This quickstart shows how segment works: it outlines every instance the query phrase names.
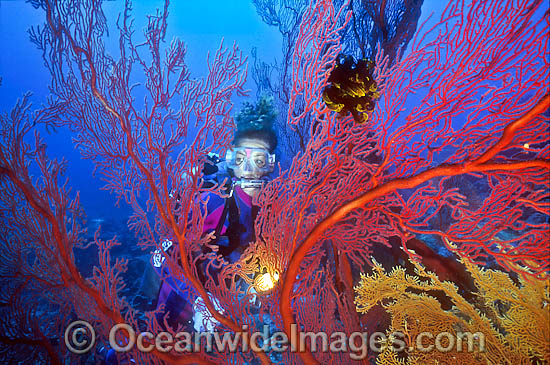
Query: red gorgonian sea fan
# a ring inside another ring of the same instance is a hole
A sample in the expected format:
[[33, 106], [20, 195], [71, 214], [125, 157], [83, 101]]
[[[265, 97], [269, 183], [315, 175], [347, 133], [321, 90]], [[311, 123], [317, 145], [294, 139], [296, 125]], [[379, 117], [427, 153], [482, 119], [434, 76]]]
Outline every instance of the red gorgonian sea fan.
[[[326, 83], [334, 59], [339, 52], [335, 10], [329, 2], [319, 1], [310, 7], [304, 18], [293, 59], [293, 90], [288, 117], [290, 123], [295, 123], [306, 115], [315, 118], [312, 139], [306, 152], [296, 157], [290, 169], [266, 189], [259, 201], [272, 208], [262, 215], [257, 227], [268, 252], [278, 252], [275, 270], [283, 273], [280, 295], [272, 304], [280, 309], [282, 326], [289, 332], [291, 323], [297, 323], [306, 331], [352, 331], [360, 328], [352, 302], [349, 262], [364, 268], [379, 245], [389, 245], [389, 238], [399, 237], [404, 247], [413, 236], [433, 241], [482, 265], [497, 265], [532, 279], [546, 279], [550, 268], [549, 206], [548, 39], [548, 15], [541, 2], [516, 1], [503, 3], [496, 1], [450, 2], [440, 20], [430, 29], [421, 31], [414, 39], [409, 53], [389, 69], [382, 54], [377, 54], [376, 75], [381, 94], [372, 118], [366, 126], [354, 126], [350, 117], [341, 119], [325, 107], [319, 97]], [[343, 277], [348, 291], [338, 296], [337, 283]], [[295, 99], [305, 100], [306, 109], [292, 107]], [[314, 361], [307, 352], [301, 355], [305, 361]], [[317, 361], [326, 361], [323, 355], [315, 354]]]

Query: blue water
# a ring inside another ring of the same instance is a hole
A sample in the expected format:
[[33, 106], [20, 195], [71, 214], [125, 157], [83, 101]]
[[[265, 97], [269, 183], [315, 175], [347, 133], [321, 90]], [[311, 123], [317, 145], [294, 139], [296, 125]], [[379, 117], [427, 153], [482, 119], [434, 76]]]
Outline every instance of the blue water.
[[[208, 54], [212, 57], [222, 41], [226, 47], [230, 47], [234, 41], [248, 58], [249, 69], [246, 89], [250, 90], [250, 97], [255, 98], [256, 86], [251, 76], [252, 49], [256, 47], [258, 57], [268, 63], [281, 63], [282, 35], [276, 27], [266, 25], [258, 15], [252, 1], [175, 1], [170, 4], [166, 41], [168, 42], [177, 37], [185, 42], [187, 49], [186, 62], [193, 78], [200, 78], [207, 74], [206, 61]], [[0, 75], [2, 79], [0, 90], [0, 111], [8, 112], [25, 92], [32, 92], [31, 100], [36, 108], [45, 101], [48, 95], [49, 74], [43, 63], [41, 52], [29, 40], [28, 30], [32, 27], [41, 26], [45, 21], [44, 12], [23, 1], [17, 0], [8, 1], [0, 0]], [[128, 206], [122, 206], [118, 209], [113, 207], [114, 199], [106, 192], [99, 189], [104, 185], [97, 176], [92, 177], [93, 166], [90, 161], [81, 159], [78, 152], [70, 142], [71, 136], [67, 130], [60, 129], [55, 131], [43, 131], [43, 137], [48, 145], [47, 156], [67, 159], [70, 184], [74, 190], [79, 191], [82, 205], [90, 218], [108, 218], [112, 216], [129, 216]], [[106, 41], [107, 50], [115, 56], [118, 51], [118, 33], [116, 27], [116, 20], [124, 5], [123, 1], [105, 1], [103, 7], [108, 21], [110, 33]], [[146, 16], [163, 7], [163, 1], [133, 1], [133, 9], [135, 38], [140, 39], [147, 20]], [[418, 25], [434, 13], [424, 27], [428, 28], [438, 18], [444, 7], [443, 2], [433, 1], [425, 1], [422, 10], [422, 15]], [[242, 102], [251, 99], [234, 97], [237, 111]]]
[[[251, 1], [210, 1], [206, 2], [186, 1], [175, 1], [170, 4], [168, 24], [167, 43], [176, 37], [183, 40], [187, 47], [186, 62], [193, 78], [200, 78], [207, 74], [206, 59], [209, 52], [211, 60], [223, 39], [224, 47], [230, 47], [234, 41], [249, 59], [249, 68], [251, 63], [251, 51], [255, 46], [259, 57], [270, 63], [280, 57], [282, 38], [278, 30], [263, 23]], [[49, 74], [43, 63], [41, 52], [31, 43], [27, 32], [30, 27], [42, 25], [45, 19], [44, 12], [23, 1], [10, 1], [0, 0], [0, 75], [2, 79], [0, 90], [0, 110], [7, 113], [23, 94], [30, 91], [33, 95], [31, 100], [36, 108], [45, 101], [48, 94]], [[55, 131], [44, 131], [43, 136], [48, 146], [48, 156], [68, 159], [68, 175], [72, 189], [80, 191], [81, 203], [90, 218], [108, 218], [112, 216], [128, 216], [129, 212], [128, 207], [122, 205], [120, 209], [113, 208], [114, 198], [100, 189], [103, 185], [98, 176], [92, 177], [93, 166], [90, 161], [82, 160], [70, 141], [71, 135], [67, 130], [60, 129]], [[124, 5], [124, 1], [106, 1], [103, 6], [109, 23], [110, 36], [106, 41], [107, 49], [116, 56], [118, 48], [118, 33], [116, 27], [116, 19]], [[155, 13], [157, 8], [162, 10], [163, 1], [133, 1], [133, 12], [135, 22], [136, 38], [142, 38], [142, 31], [147, 23], [146, 15]], [[251, 90], [250, 96], [255, 97], [255, 86], [249, 71], [246, 89]], [[235, 98], [237, 109], [246, 98]]]

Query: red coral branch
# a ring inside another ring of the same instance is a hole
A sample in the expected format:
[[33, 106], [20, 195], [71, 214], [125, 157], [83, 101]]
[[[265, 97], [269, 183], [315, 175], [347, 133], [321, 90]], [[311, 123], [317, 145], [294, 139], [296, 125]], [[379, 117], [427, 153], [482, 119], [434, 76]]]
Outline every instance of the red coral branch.
[[[544, 213], [549, 185], [548, 112], [548, 19], [539, 8], [540, 2], [519, 2], [475, 1], [470, 5], [457, 1], [449, 4], [440, 21], [433, 28], [416, 38], [410, 53], [389, 70], [378, 55], [376, 74], [381, 96], [369, 126], [359, 127], [330, 113], [311, 90], [323, 90], [332, 60], [319, 57], [321, 51], [335, 47], [334, 42], [307, 36], [309, 29], [330, 29], [331, 18], [326, 18], [327, 25], [302, 23], [303, 33], [293, 59], [306, 59], [310, 62], [293, 63], [293, 99], [309, 101], [300, 115], [288, 114], [291, 124], [308, 115], [313, 116], [319, 124], [305, 153], [295, 160], [288, 174], [273, 184], [260, 199], [271, 207], [269, 213], [278, 217], [261, 216], [263, 240], [284, 256], [280, 259], [284, 273], [278, 304], [286, 332], [294, 322], [307, 329], [320, 327], [303, 314], [303, 297], [314, 295], [320, 257], [328, 256], [326, 248], [333, 244], [359, 266], [368, 263], [378, 244], [389, 245], [390, 237], [399, 237], [403, 245], [415, 234], [439, 238], [458, 254], [483, 264], [496, 264], [522, 275], [538, 278], [549, 274], [548, 226], [543, 217], [530, 216], [534, 211]], [[311, 353], [299, 354], [307, 362], [316, 361]], [[286, 206], [273, 202], [276, 195], [286, 200]], [[315, 305], [322, 309], [326, 304], [320, 299]], [[316, 5], [321, 9], [328, 4], [320, 1]], [[450, 177], [464, 176], [462, 183]], [[325, 331], [335, 327], [325, 322]]]
[[[294, 317], [292, 313], [291, 294], [303, 259], [311, 248], [323, 235], [327, 230], [345, 218], [351, 211], [362, 207], [373, 200], [400, 189], [410, 189], [418, 186], [436, 177], [443, 176], [452, 176], [475, 172], [502, 171], [523, 169], [536, 167], [550, 170], [550, 161], [542, 160], [536, 160], [505, 164], [485, 163], [498, 152], [492, 147], [475, 161], [470, 163], [440, 166], [423, 172], [417, 175], [402, 179], [396, 179], [374, 188], [350, 202], [340, 207], [324, 220], [316, 225], [292, 256], [287, 268], [281, 288], [281, 297], [280, 308], [286, 333], [291, 333], [291, 326]], [[523, 127], [534, 118], [550, 108], [550, 96], [547, 95], [532, 109], [522, 117], [511, 123], [506, 127], [505, 132], [497, 144], [501, 149], [507, 146], [506, 141], [510, 141], [513, 137], [513, 132]], [[303, 360], [308, 363], [316, 362], [310, 353], [301, 354]], [[539, 258], [536, 253], [531, 259], [535, 260]]]
[[[192, 293], [192, 301], [197, 294], [203, 297], [206, 307], [221, 324], [233, 331], [241, 331], [239, 322], [217, 311], [189, 258], [198, 255], [206, 239], [201, 238], [204, 219], [202, 193], [207, 191], [199, 186], [200, 171], [195, 168], [203, 163], [207, 153], [228, 149], [233, 122], [230, 116], [232, 95], [244, 95], [243, 86], [246, 78], [245, 59], [235, 45], [227, 50], [221, 45], [211, 63], [208, 59], [209, 74], [205, 80], [190, 80], [184, 63], [185, 49], [180, 40], [172, 43], [166, 53], [166, 59], [163, 63], [161, 50], [167, 24], [167, 1], [164, 10], [150, 17], [144, 43], [136, 46], [132, 40], [129, 2], [118, 25], [120, 32], [120, 59], [116, 61], [106, 54], [100, 37], [106, 26], [103, 14], [96, 1], [68, 10], [70, 3], [45, 1], [48, 26], [43, 32], [49, 33], [44, 49], [60, 45], [60, 54], [69, 61], [61, 63], [56, 54], [44, 59], [51, 69], [55, 94], [69, 105], [64, 123], [77, 132], [77, 143], [85, 156], [94, 160], [97, 169], [109, 183], [105, 187], [133, 206], [135, 213], [130, 222], [131, 226], [144, 236], [140, 238], [142, 245], [158, 247], [167, 236], [179, 245], [178, 253], [167, 257], [167, 264], [175, 277], [186, 280], [197, 293]], [[144, 111], [136, 109], [129, 82], [133, 64], [139, 64], [144, 70], [147, 94]], [[188, 142], [188, 128], [194, 126], [194, 140]], [[139, 197], [141, 190], [148, 195], [145, 207]], [[181, 94], [180, 108], [173, 110], [172, 105]], [[261, 352], [258, 357], [265, 363], [270, 360]], [[179, 205], [177, 209], [173, 196], [179, 196]], [[210, 191], [221, 194], [222, 186]], [[148, 220], [151, 213], [155, 216], [154, 224]], [[189, 356], [185, 355], [180, 359], [185, 362]], [[70, 80], [82, 80], [78, 85]], [[188, 221], [178, 218], [189, 217]]]

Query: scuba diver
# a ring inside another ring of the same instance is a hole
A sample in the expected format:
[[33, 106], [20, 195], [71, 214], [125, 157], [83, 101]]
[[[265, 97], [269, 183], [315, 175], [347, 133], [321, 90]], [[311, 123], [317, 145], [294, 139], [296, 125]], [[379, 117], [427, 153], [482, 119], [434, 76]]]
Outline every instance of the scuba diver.
[[[209, 155], [203, 167], [203, 188], [218, 184], [227, 178], [231, 178], [226, 191], [226, 198], [214, 193], [208, 193], [203, 198], [208, 199], [203, 227], [203, 234], [213, 234], [213, 238], [203, 250], [204, 255], [216, 247], [217, 254], [222, 256], [226, 262], [235, 263], [250, 243], [255, 241], [254, 223], [260, 208], [253, 205], [252, 200], [260, 191], [275, 166], [275, 151], [278, 141], [272, 126], [275, 117], [270, 100], [263, 97], [255, 106], [245, 102], [245, 108], [237, 117], [237, 127], [233, 140], [234, 147], [228, 151], [224, 159], [214, 155]], [[159, 280], [161, 284], [153, 306], [158, 309], [162, 304], [164, 309], [157, 312], [156, 318], [161, 327], [166, 327], [164, 321], [174, 330], [181, 328], [186, 332], [204, 331], [204, 328], [197, 328], [202, 322], [195, 311], [188, 293], [190, 289], [186, 283], [172, 276], [164, 262], [166, 257], [157, 249], [153, 254], [151, 268], [152, 276], [144, 275], [150, 278], [145, 286], [157, 287]], [[204, 260], [198, 263], [199, 279], [204, 283], [208, 276], [216, 280], [219, 272], [210, 268], [206, 271], [208, 261]], [[106, 354], [103, 363], [107, 365], [121, 364], [121, 360], [115, 350], [105, 348]], [[173, 247], [171, 240], [165, 240], [162, 244], [162, 251], [169, 252]]]
[[[259, 209], [251, 203], [254, 197], [258, 194], [268, 175], [274, 170], [275, 162], [275, 156], [274, 151], [277, 145], [277, 139], [275, 133], [270, 128], [237, 130], [233, 141], [234, 147], [227, 152], [225, 160], [214, 160], [214, 170], [217, 174], [226, 167], [228, 175], [232, 177], [227, 198], [213, 193], [208, 194], [207, 215], [204, 221], [204, 234], [213, 233], [213, 240], [208, 244], [217, 248], [217, 253], [230, 263], [236, 262], [250, 243], [255, 241], [254, 222]], [[165, 317], [168, 325], [175, 329], [181, 325], [187, 332], [192, 332], [196, 326], [193, 322], [194, 311], [193, 306], [186, 294], [188, 290], [186, 284], [172, 277], [162, 265], [164, 258], [158, 250], [153, 256], [153, 264], [158, 274], [163, 278], [159, 292], [156, 307], [164, 303], [164, 310], [158, 313], [157, 318], [161, 326]], [[204, 284], [207, 274], [214, 279], [218, 276], [209, 269], [209, 273], [202, 272], [199, 268], [199, 277]], [[165, 241], [162, 247], [164, 251], [170, 250], [172, 245], [171, 241]], [[200, 267], [208, 266], [203, 262]], [[205, 249], [203, 253], [210, 252]]]

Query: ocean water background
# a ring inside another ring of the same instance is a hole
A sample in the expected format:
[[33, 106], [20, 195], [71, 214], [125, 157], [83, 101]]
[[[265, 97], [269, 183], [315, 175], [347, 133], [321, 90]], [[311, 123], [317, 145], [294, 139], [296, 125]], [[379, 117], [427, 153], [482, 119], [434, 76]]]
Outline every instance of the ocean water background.
[[[262, 22], [251, 2], [245, 1], [236, 1], [232, 4], [222, 1], [207, 2], [179, 1], [170, 4], [168, 33], [166, 37], [167, 44], [175, 37], [183, 39], [187, 47], [186, 61], [193, 78], [203, 77], [207, 72], [206, 61], [209, 51], [212, 57], [223, 39], [225, 48], [236, 42], [245, 55], [250, 56], [253, 47], [257, 48], [258, 56], [268, 60], [276, 59], [281, 50], [281, 36], [276, 28], [268, 26]], [[0, 0], [0, 74], [2, 81], [0, 88], [0, 111], [9, 112], [19, 98], [29, 91], [33, 94], [31, 100], [35, 109], [48, 98], [49, 73], [43, 64], [41, 52], [29, 41], [28, 31], [29, 27], [42, 25], [45, 19], [43, 11], [21, 0], [8, 1]], [[69, 183], [74, 189], [80, 191], [81, 202], [90, 219], [109, 219], [129, 215], [128, 207], [123, 203], [118, 209], [114, 207], [114, 198], [100, 189], [104, 184], [98, 176], [92, 177], [93, 167], [91, 161], [81, 159], [79, 153], [72, 145], [70, 131], [62, 129], [43, 131], [42, 135], [48, 147], [47, 152], [50, 157], [67, 158]], [[143, 39], [142, 31], [146, 25], [147, 15], [152, 14], [163, 7], [164, 1], [134, 1], [133, 8], [135, 39]], [[116, 57], [118, 44], [118, 33], [115, 22], [124, 5], [124, 1], [106, 1], [103, 6], [109, 23], [109, 38], [105, 41], [109, 51]], [[254, 97], [255, 86], [249, 72], [246, 88], [252, 91], [249, 96]], [[235, 99], [236, 111], [245, 99]], [[139, 70], [135, 68], [134, 73], [139, 75]]]

